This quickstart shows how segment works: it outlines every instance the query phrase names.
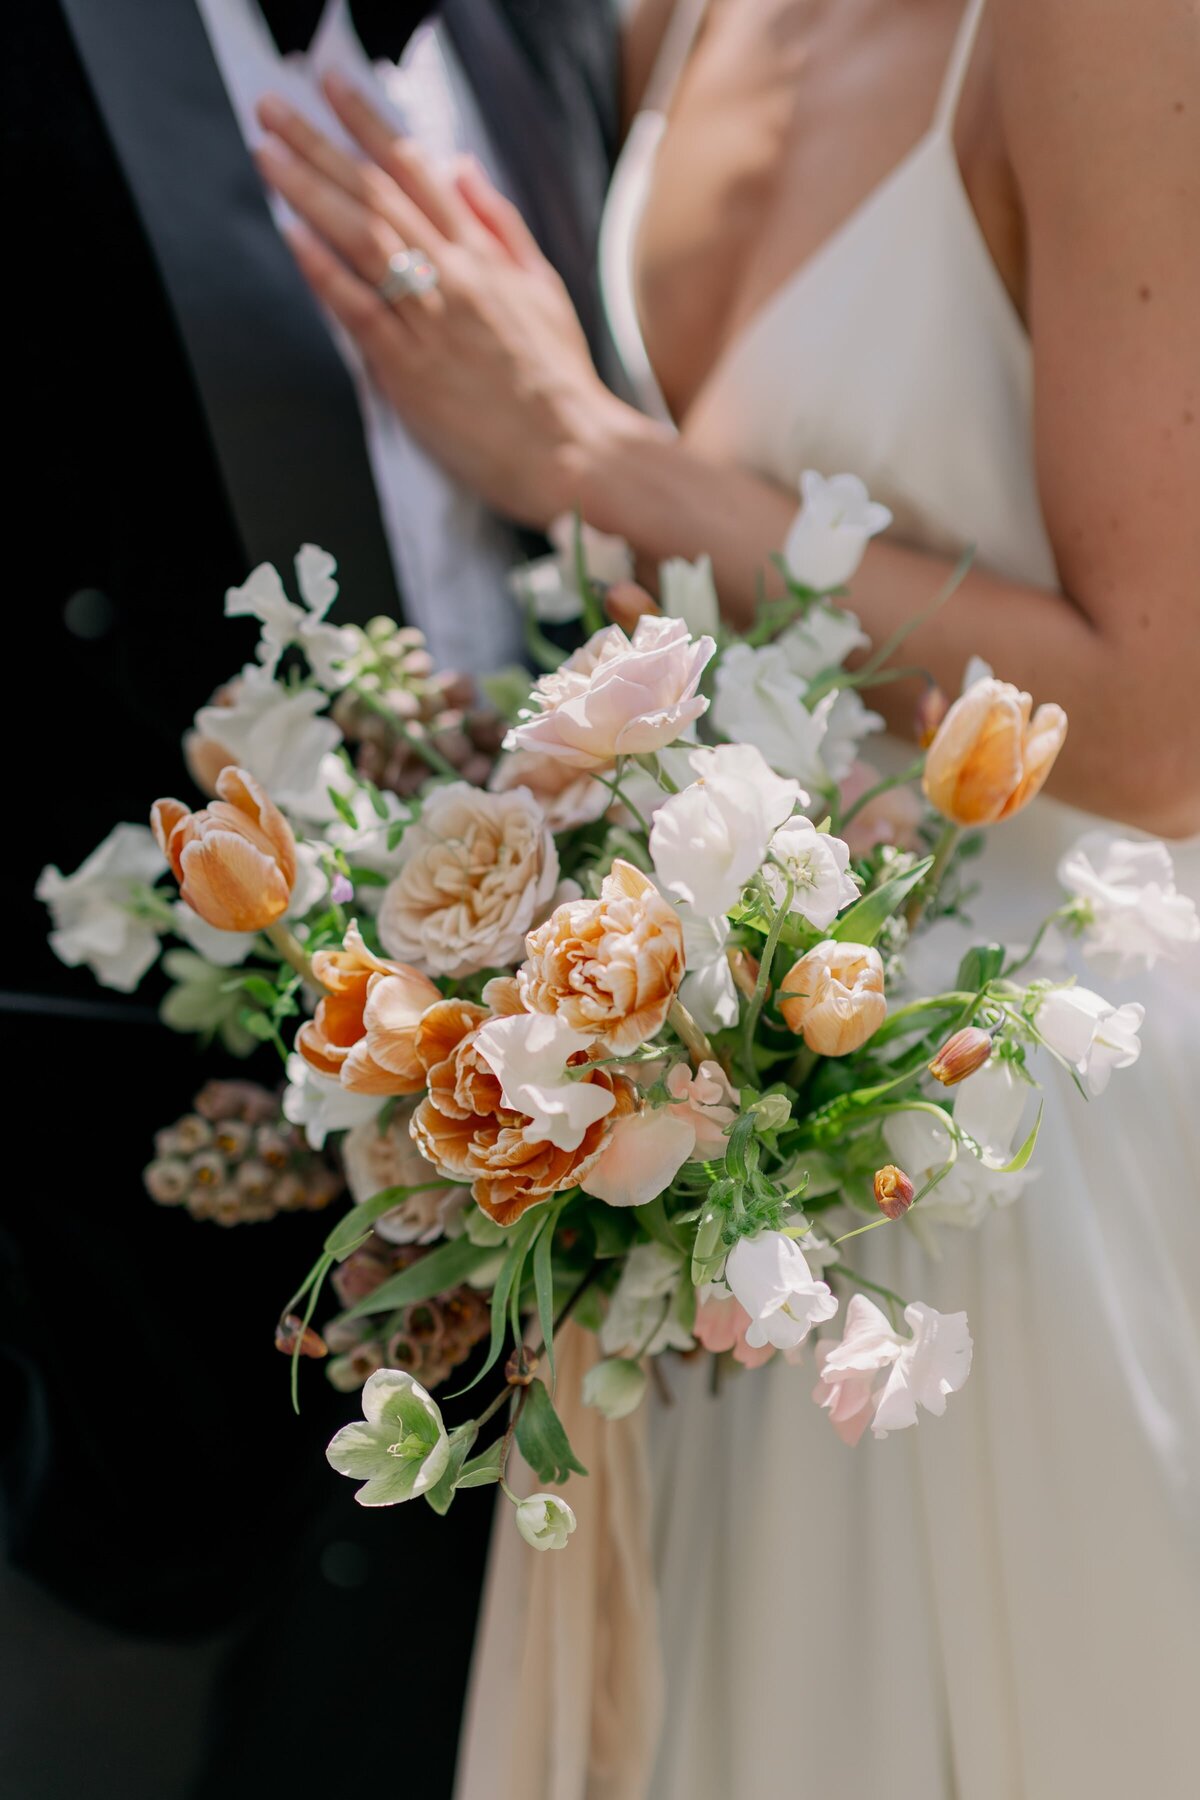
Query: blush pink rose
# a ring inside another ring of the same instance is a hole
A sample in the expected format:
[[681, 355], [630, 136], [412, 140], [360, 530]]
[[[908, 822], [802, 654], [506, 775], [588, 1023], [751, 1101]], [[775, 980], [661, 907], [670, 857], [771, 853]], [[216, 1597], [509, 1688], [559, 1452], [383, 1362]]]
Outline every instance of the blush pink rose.
[[708, 700], [698, 693], [701, 674], [715, 652], [715, 641], [707, 635], [693, 641], [683, 621], [650, 614], [639, 619], [631, 638], [615, 625], [605, 628], [553, 672], [538, 679], [530, 696], [536, 711], [512, 729], [505, 741], [506, 749], [537, 751], [584, 771], [607, 768], [617, 757], [655, 752], [674, 742], [707, 708]]

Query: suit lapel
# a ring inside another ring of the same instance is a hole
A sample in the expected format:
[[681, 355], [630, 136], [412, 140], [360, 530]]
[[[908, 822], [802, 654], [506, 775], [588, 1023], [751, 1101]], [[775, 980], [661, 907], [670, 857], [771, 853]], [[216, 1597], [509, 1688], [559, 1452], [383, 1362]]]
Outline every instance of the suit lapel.
[[148, 236], [192, 369], [234, 516], [249, 559], [287, 566], [302, 541], [317, 541], [337, 557], [349, 616], [397, 611], [396, 587], [351, 378], [274, 224], [230, 106], [199, 14], [188, 0], [64, 0], [64, 9]]

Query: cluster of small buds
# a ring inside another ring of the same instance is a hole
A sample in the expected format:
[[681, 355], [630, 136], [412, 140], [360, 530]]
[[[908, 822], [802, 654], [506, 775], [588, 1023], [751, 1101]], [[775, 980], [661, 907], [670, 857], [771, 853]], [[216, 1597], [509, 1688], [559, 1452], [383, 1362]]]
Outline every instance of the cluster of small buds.
[[449, 672], [436, 672], [421, 631], [378, 618], [366, 627], [359, 652], [350, 665], [354, 681], [338, 698], [332, 713], [348, 743], [355, 747], [357, 772], [378, 787], [408, 798], [429, 778], [429, 765], [415, 744], [423, 740], [473, 785], [485, 786], [505, 736], [506, 724], [495, 711], [479, 705], [471, 678]]
[[[474, 1289], [464, 1285], [389, 1313], [350, 1320], [335, 1319], [321, 1330], [331, 1356], [326, 1370], [331, 1383], [342, 1392], [359, 1388], [376, 1369], [387, 1366], [406, 1370], [428, 1391], [440, 1385], [490, 1330], [490, 1309], [485, 1299]], [[429, 1253], [418, 1245], [394, 1245], [373, 1234], [366, 1244], [349, 1256], [332, 1275], [333, 1285], [343, 1306], [349, 1308], [385, 1281]]]
[[343, 1175], [325, 1156], [310, 1149], [300, 1132], [281, 1115], [279, 1096], [253, 1082], [232, 1080], [211, 1082], [196, 1096], [193, 1111], [155, 1135], [155, 1157], [143, 1172], [149, 1196], [160, 1204], [184, 1206], [194, 1218], [211, 1220], [224, 1226], [263, 1221], [282, 1211], [321, 1210], [344, 1190]]

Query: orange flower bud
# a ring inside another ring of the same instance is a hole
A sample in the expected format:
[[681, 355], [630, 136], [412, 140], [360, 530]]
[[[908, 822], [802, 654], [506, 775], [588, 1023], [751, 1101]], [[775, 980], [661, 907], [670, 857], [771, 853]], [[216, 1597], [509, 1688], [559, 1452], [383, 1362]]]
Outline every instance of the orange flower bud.
[[949, 703], [943, 691], [935, 684], [931, 684], [924, 691], [916, 706], [914, 717], [915, 734], [920, 748], [929, 748], [949, 709]]
[[913, 1203], [915, 1192], [914, 1184], [906, 1173], [894, 1165], [889, 1164], [878, 1170], [874, 1178], [874, 1197], [880, 1209], [889, 1220], [895, 1220], [902, 1216]]
[[217, 801], [195, 814], [175, 799], [161, 799], [152, 807], [151, 824], [157, 841], [180, 886], [181, 898], [201, 917], [218, 929], [239, 932], [259, 931], [278, 921], [287, 910], [296, 874], [295, 836], [285, 818], [258, 783], [244, 770], [229, 766], [216, 777]]
[[289, 1355], [298, 1351], [300, 1355], [318, 1359], [328, 1355], [328, 1348], [322, 1337], [311, 1326], [305, 1326], [298, 1315], [289, 1313], [283, 1316], [277, 1324], [274, 1343], [277, 1350]]
[[878, 952], [872, 947], [826, 939], [794, 964], [781, 985], [780, 1010], [789, 1029], [802, 1036], [807, 1047], [823, 1056], [841, 1056], [860, 1048], [886, 1018], [883, 964]]
[[944, 1044], [929, 1065], [929, 1072], [942, 1084], [952, 1086], [962, 1081], [982, 1067], [989, 1060], [993, 1040], [988, 1032], [972, 1025], [958, 1031]]
[[1010, 817], [1023, 808], [1042, 788], [1066, 737], [1067, 714], [1058, 705], [1042, 705], [1031, 717], [1032, 697], [1007, 683], [990, 678], [976, 681], [952, 706], [938, 729], [926, 757], [923, 785], [927, 798], [947, 819], [961, 826], [982, 826]]
[[609, 618], [630, 635], [639, 617], [659, 614], [661, 609], [647, 591], [634, 581], [624, 580], [613, 583], [604, 595], [604, 606]]
[[738, 948], [727, 951], [727, 958], [734, 983], [742, 996], [751, 1001], [755, 993], [760, 967], [759, 961], [748, 950]]

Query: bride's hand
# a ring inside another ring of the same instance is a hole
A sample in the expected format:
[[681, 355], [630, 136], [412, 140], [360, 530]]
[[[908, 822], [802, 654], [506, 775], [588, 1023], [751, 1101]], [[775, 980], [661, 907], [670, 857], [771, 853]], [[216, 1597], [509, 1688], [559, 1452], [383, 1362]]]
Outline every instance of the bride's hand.
[[[354, 337], [375, 380], [412, 432], [441, 465], [500, 512], [539, 528], [575, 504], [579, 462], [589, 438], [618, 404], [601, 384], [564, 285], [538, 248], [516, 209], [494, 189], [478, 165], [466, 159], [444, 175], [406, 138], [397, 136], [356, 90], [331, 77], [326, 89], [331, 105], [368, 160], [360, 161], [340, 150], [281, 100], [269, 96], [259, 106], [260, 121], [271, 135], [258, 154], [259, 169], [305, 223], [288, 234], [294, 253], [313, 291]], [[379, 292], [391, 257], [405, 249], [423, 252], [437, 272], [437, 287], [385, 302]]]

